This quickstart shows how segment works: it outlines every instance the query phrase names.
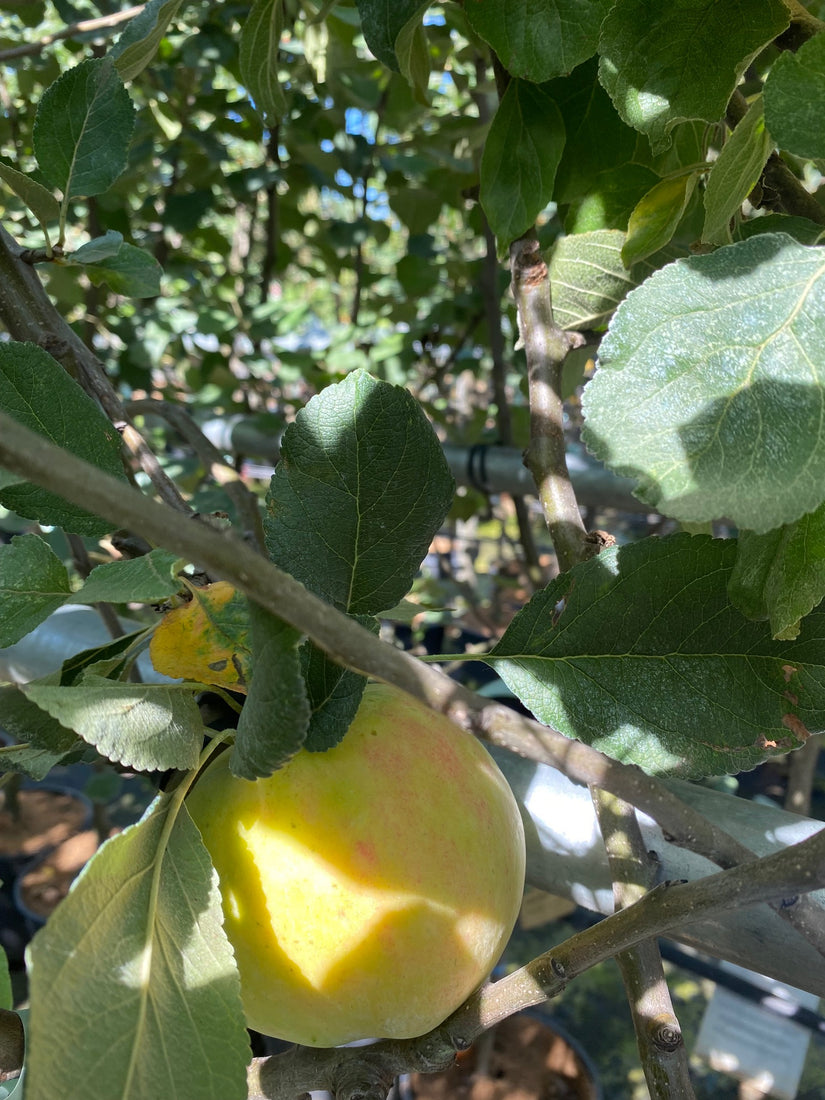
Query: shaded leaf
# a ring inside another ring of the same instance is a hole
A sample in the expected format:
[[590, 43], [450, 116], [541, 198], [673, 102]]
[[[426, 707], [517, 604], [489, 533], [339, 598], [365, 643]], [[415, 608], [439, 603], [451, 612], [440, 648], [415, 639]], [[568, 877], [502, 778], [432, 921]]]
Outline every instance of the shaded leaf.
[[825, 33], [820, 33], [806, 42], [795, 52], [788, 51], [781, 54], [773, 64], [764, 86], [765, 118], [769, 131], [779, 147], [800, 157], [819, 159], [825, 158], [825, 139], [822, 122], [825, 111]]
[[670, 132], [679, 121], [696, 119], [714, 122], [722, 118], [739, 78], [753, 57], [787, 27], [791, 18], [783, 0], [764, 0], [744, 13], [740, 0], [674, 0], [666, 5], [650, 0], [624, 0], [611, 8], [602, 25], [600, 40], [600, 78], [624, 121], [648, 136], [655, 151], [670, 145]]
[[130, 827], [103, 845], [32, 945], [30, 977], [31, 1013], [27, 1058], [27, 1095], [36, 1099], [62, 1095], [66, 1080], [86, 1081], [85, 1091], [94, 1097], [139, 1100], [152, 1096], [196, 1097], [200, 1100], [244, 1100], [247, 1094], [245, 1066], [250, 1057], [234, 958], [224, 932], [217, 878], [198, 833], [184, 808], [178, 814], [173, 794], [157, 798], [139, 824]]
[[284, 0], [255, 0], [241, 30], [239, 59], [242, 79], [259, 113], [271, 124], [277, 122], [286, 112], [286, 103], [279, 79], [279, 61], [278, 56], [284, 17]]
[[58, 686], [34, 682], [20, 688], [28, 698], [111, 760], [141, 770], [191, 769], [196, 766], [202, 742], [204, 729], [191, 687], [120, 683], [86, 672], [77, 685]]
[[601, 23], [614, 0], [487, 0], [474, 0], [466, 5], [466, 13], [471, 26], [493, 49], [507, 71], [513, 76], [540, 83], [569, 73], [596, 52]]
[[[54, 718], [28, 698], [19, 686], [0, 686], [0, 708], [4, 730], [17, 741], [17, 745], [0, 748], [0, 771], [18, 771], [36, 780], [43, 780], [55, 766], [80, 748], [85, 750], [86, 746], [73, 731], [63, 726]], [[42, 682], [53, 682], [54, 676], [45, 678]]]
[[124, 83], [132, 80], [144, 70], [155, 55], [158, 48], [181, 4], [182, 0], [149, 0], [141, 11], [130, 21], [109, 52], [108, 57], [115, 62], [115, 66]]
[[437, 437], [415, 399], [403, 388], [378, 381], [365, 372], [356, 370], [341, 382], [328, 387], [310, 401], [283, 434], [280, 461], [270, 482], [264, 522], [267, 548], [273, 561], [331, 604], [349, 613], [374, 615], [396, 603], [407, 592], [452, 500], [453, 482]]
[[8, 545], [0, 545], [0, 649], [13, 645], [37, 626], [66, 601], [71, 591], [68, 575], [64, 565], [44, 540], [33, 534], [14, 536]]
[[82, 262], [85, 274], [96, 287], [106, 283], [115, 293], [128, 297], [138, 298], [154, 297], [160, 294], [163, 269], [156, 259], [145, 250], [124, 242], [115, 253], [94, 262], [78, 259], [78, 254], [74, 253], [66, 258], [66, 263]]
[[526, 232], [534, 223], [538, 215], [552, 199], [555, 176], [565, 142], [564, 124], [556, 103], [542, 88], [519, 79], [512, 79], [500, 102], [489, 131], [481, 160], [480, 201], [492, 229], [501, 244], [506, 245]]
[[91, 58], [66, 71], [43, 93], [38, 106], [33, 133], [34, 149], [41, 171], [52, 185], [61, 189], [65, 201], [72, 197], [97, 195], [107, 190], [125, 168], [135, 120], [133, 104], [111, 60], [107, 58]]
[[825, 614], [817, 613], [806, 619], [798, 642], [775, 642], [765, 624], [748, 621], [729, 601], [727, 587], [736, 554], [735, 541], [679, 534], [663, 539], [651, 538], [623, 547], [613, 547], [559, 577], [520, 610], [489, 658], [510, 688], [539, 719], [621, 761], [636, 763], [648, 772], [694, 778], [750, 769], [773, 753], [797, 748], [809, 735], [825, 728]]
[[[120, 457], [121, 441], [118, 433], [96, 404], [46, 351], [34, 344], [10, 341], [0, 344], [0, 407], [17, 421], [114, 477], [126, 481]], [[69, 531], [90, 536], [100, 536], [110, 530], [110, 525], [50, 492], [26, 482], [0, 488], [0, 502], [22, 516], [62, 527]]]
[[825, 497], [825, 440], [820, 431], [825, 397], [825, 254], [780, 234], [766, 234], [720, 249], [713, 254], [682, 259], [655, 273], [620, 305], [600, 348], [599, 369], [584, 391], [585, 441], [590, 450], [613, 469], [640, 482], [635, 495], [666, 514], [691, 523], [727, 517], [741, 527], [764, 533], [817, 508]]
[[230, 760], [230, 769], [236, 776], [252, 780], [269, 775], [282, 766], [301, 748], [306, 737], [310, 711], [300, 665], [298, 645], [302, 637], [297, 630], [250, 602], [249, 607], [253, 661], [253, 672], [247, 699], [241, 712]]
[[[302, 666], [310, 707], [310, 718], [304, 747], [309, 751], [325, 751], [339, 743], [353, 721], [367, 682], [363, 676], [332, 661], [327, 655], [311, 642], [306, 641], [301, 650]], [[379, 631], [379, 624], [376, 619], [364, 616], [356, 616], [358, 621], [377, 635]]]
[[118, 253], [123, 243], [123, 235], [116, 231], [109, 230], [103, 236], [93, 239], [67, 255], [66, 262], [74, 264], [93, 264], [111, 257]]
[[556, 321], [563, 328], [570, 330], [589, 330], [605, 325], [620, 302], [635, 285], [631, 274], [622, 263], [621, 252], [625, 238], [624, 234], [615, 230], [603, 230], [590, 233], [579, 233], [560, 238], [554, 247], [550, 268], [553, 309]]
[[150, 646], [150, 654], [155, 670], [171, 677], [196, 681], [246, 693], [250, 676], [251, 656], [249, 645], [249, 616], [247, 598], [227, 582], [216, 582], [204, 588], [192, 587], [190, 601], [166, 613], [155, 629]]
[[702, 240], [721, 245], [730, 242], [731, 235], [729, 223], [758, 182], [773, 147], [772, 139], [766, 128], [762, 99], [760, 95], [753, 102], [724, 145], [708, 176], [704, 197], [705, 217]]
[[124, 634], [101, 645], [80, 651], [62, 662], [60, 673], [60, 684], [66, 686], [76, 683], [85, 669], [93, 669], [99, 672], [103, 665], [117, 662], [125, 665], [137, 656], [137, 651], [146, 640], [150, 627], [146, 629]]
[[162, 549], [156, 549], [138, 558], [101, 564], [93, 569], [81, 589], [74, 593], [68, 602], [87, 604], [100, 602], [123, 603], [135, 602], [152, 603], [165, 599], [181, 589], [182, 583], [176, 575], [176, 567], [180, 569], [181, 561], [178, 556]]
[[630, 267], [665, 247], [672, 239], [689, 203], [697, 181], [696, 173], [662, 180], [653, 187], [637, 204], [630, 216], [625, 242], [622, 249], [622, 259], [625, 266]]
[[0, 161], [0, 177], [34, 214], [38, 221], [43, 225], [47, 225], [58, 220], [60, 212], [60, 204], [56, 198], [51, 192], [29, 176], [20, 172]]
[[395, 0], [390, 5], [384, 0], [357, 0], [364, 38], [371, 52], [390, 69], [400, 72], [401, 68], [396, 52], [397, 41], [402, 32], [413, 22], [420, 22], [429, 5], [429, 0]]
[[738, 553], [729, 586], [730, 599], [747, 617], [755, 619], [769, 619], [773, 637], [789, 639], [797, 636], [801, 619], [825, 599], [825, 505], [792, 523], [762, 534], [746, 531], [739, 532]]

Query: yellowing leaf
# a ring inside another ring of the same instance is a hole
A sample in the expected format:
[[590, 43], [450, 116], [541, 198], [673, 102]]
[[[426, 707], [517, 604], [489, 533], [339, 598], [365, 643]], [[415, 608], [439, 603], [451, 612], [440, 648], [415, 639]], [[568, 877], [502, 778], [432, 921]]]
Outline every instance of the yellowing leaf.
[[150, 654], [156, 670], [171, 677], [189, 679], [246, 693], [250, 673], [249, 618], [246, 598], [229, 583], [221, 581], [202, 588], [191, 587], [192, 600], [168, 612], [156, 628], [150, 646]]

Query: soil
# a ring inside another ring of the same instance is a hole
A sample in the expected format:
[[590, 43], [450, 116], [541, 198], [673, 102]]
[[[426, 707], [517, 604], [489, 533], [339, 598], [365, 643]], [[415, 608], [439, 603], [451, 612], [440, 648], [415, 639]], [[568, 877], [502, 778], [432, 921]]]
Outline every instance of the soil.
[[0, 792], [0, 855], [31, 857], [46, 849], [53, 847], [75, 834], [86, 825], [88, 818], [88, 806], [69, 794], [46, 789], [23, 789], [17, 792], [19, 813], [15, 818], [5, 806], [5, 792]]
[[[552, 1030], [551, 1025], [531, 1016], [517, 1015], [505, 1020], [468, 1052], [459, 1056], [454, 1066], [442, 1074], [412, 1075], [410, 1081], [412, 1096], [418, 1100], [596, 1100], [598, 1093], [591, 1073], [568, 1042]], [[481, 1060], [487, 1061], [482, 1073], [476, 1069]], [[485, 1041], [493, 1044], [485, 1049]]]
[[95, 854], [100, 842], [97, 830], [86, 830], [67, 839], [22, 875], [19, 885], [20, 899], [29, 911], [45, 920], [68, 892], [73, 880], [86, 863]]

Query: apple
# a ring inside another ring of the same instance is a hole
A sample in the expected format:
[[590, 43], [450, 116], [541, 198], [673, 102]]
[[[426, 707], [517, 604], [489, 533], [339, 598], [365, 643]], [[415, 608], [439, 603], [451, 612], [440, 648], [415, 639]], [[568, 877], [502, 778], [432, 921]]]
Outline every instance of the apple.
[[320, 754], [302, 750], [271, 777], [250, 781], [232, 776], [226, 752], [208, 765], [186, 802], [218, 872], [227, 935], [235, 951], [247, 1024], [257, 1031], [299, 1044], [326, 1047], [366, 1038], [409, 1038], [426, 1033], [450, 1015], [488, 977], [512, 931], [521, 902], [525, 867], [524, 834], [519, 810], [509, 786], [487, 751], [473, 736], [392, 687], [368, 684], [354, 721], [338, 746]]

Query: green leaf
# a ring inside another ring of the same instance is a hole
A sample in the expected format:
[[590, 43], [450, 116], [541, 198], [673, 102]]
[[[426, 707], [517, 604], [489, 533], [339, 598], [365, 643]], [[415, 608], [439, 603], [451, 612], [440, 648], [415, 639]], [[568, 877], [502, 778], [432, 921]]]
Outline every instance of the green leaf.
[[623, 120], [648, 136], [655, 152], [670, 145], [670, 132], [679, 121], [694, 119], [715, 122], [722, 118], [738, 80], [752, 59], [790, 24], [789, 10], [781, 0], [763, 0], [744, 9], [741, 0], [671, 0], [670, 4], [652, 0], [624, 0], [612, 7], [602, 24], [599, 51], [601, 55], [600, 77]]
[[31, 946], [31, 1020], [27, 1053], [27, 1096], [35, 1100], [62, 1095], [67, 1080], [84, 1082], [84, 1092], [93, 1097], [138, 1100], [162, 1096], [208, 1100], [244, 1100], [247, 1094], [245, 1066], [250, 1058], [235, 961], [224, 932], [217, 878], [198, 833], [184, 808], [176, 817], [174, 795], [157, 798], [141, 821], [104, 844]]
[[400, 72], [411, 86], [418, 102], [428, 105], [427, 97], [430, 71], [430, 55], [429, 46], [419, 12], [415, 14], [401, 30], [397, 37], [395, 46]]
[[630, 216], [640, 200], [659, 181], [659, 176], [650, 169], [641, 165], [631, 163], [623, 165], [618, 169], [610, 169], [600, 172], [591, 182], [587, 194], [573, 204], [565, 219], [565, 228], [569, 235], [608, 229], [620, 230], [624, 236]]
[[[625, 175], [633, 156], [638, 134], [620, 119], [612, 103], [598, 80], [598, 65], [595, 59], [577, 68], [569, 77], [554, 81], [544, 89], [555, 101], [561, 113], [566, 134], [566, 141], [556, 175], [553, 197], [558, 204], [566, 204], [590, 195], [604, 172], [612, 182]], [[620, 228], [625, 229], [626, 220]]]
[[[114, 477], [126, 482], [120, 457], [121, 441], [118, 433], [96, 404], [45, 350], [33, 344], [10, 341], [0, 344], [0, 407], [17, 421]], [[25, 482], [0, 488], [0, 502], [22, 516], [62, 527], [71, 532], [96, 537], [106, 533], [110, 525], [48, 491]]]
[[149, 0], [141, 12], [130, 21], [108, 54], [124, 83], [135, 79], [148, 65], [154, 56], [173, 19], [181, 5], [182, 0]]
[[[42, 780], [59, 763], [67, 756], [80, 748], [85, 749], [85, 743], [78, 739], [75, 733], [63, 726], [29, 699], [18, 686], [0, 686], [0, 710], [5, 731], [19, 743], [0, 749], [0, 771], [20, 771], [36, 780]], [[52, 683], [55, 676], [43, 678], [42, 683]]]
[[552, 98], [542, 89], [523, 80], [512, 79], [496, 111], [483, 151], [480, 178], [480, 201], [492, 229], [501, 244], [506, 245], [527, 231], [534, 223], [538, 215], [552, 199], [555, 176], [565, 142], [564, 126], [560, 112]]
[[470, 25], [492, 48], [510, 75], [539, 83], [567, 74], [596, 53], [601, 23], [614, 0], [533, 0], [529, 4], [522, 0], [473, 0], [464, 8]]
[[[366, 678], [333, 662], [326, 654], [308, 640], [301, 650], [302, 666], [311, 713], [304, 747], [309, 751], [325, 751], [339, 743], [354, 719], [366, 684]], [[377, 635], [379, 631], [379, 623], [374, 617], [354, 616], [360, 623]]]
[[723, 147], [708, 176], [704, 198], [705, 218], [702, 239], [708, 243], [722, 245], [731, 241], [730, 222], [758, 182], [773, 147], [772, 139], [766, 128], [762, 99], [759, 95], [750, 106], [745, 116], [735, 128]]
[[8, 960], [4, 949], [0, 948], [0, 1008], [11, 1010], [14, 1005], [14, 1000], [9, 969]]
[[392, 70], [401, 71], [401, 65], [396, 54], [397, 42], [403, 31], [412, 23], [420, 23], [424, 13], [430, 5], [429, 0], [395, 0], [391, 4], [384, 0], [357, 0], [364, 38], [374, 56]]
[[275, 123], [286, 113], [286, 103], [279, 79], [279, 50], [284, 18], [284, 0], [255, 0], [241, 31], [239, 60], [242, 79], [257, 110], [270, 125]]
[[825, 159], [825, 136], [823, 132], [822, 121], [825, 110], [825, 33], [820, 33], [806, 42], [795, 52], [786, 52], [780, 55], [773, 65], [764, 86], [765, 116], [769, 131], [780, 148], [800, 157], [815, 159]]
[[550, 268], [553, 310], [556, 321], [562, 328], [569, 330], [589, 330], [604, 326], [623, 298], [636, 284], [631, 274], [622, 263], [621, 252], [625, 238], [624, 234], [615, 230], [602, 230], [590, 233], [579, 233], [559, 238], [554, 247]]
[[204, 730], [191, 686], [121, 683], [87, 672], [75, 686], [46, 685], [38, 682], [27, 684], [21, 688], [28, 698], [112, 761], [140, 770], [190, 769], [196, 767]]
[[806, 218], [775, 213], [745, 219], [739, 222], [734, 232], [734, 238], [742, 240], [758, 234], [784, 232], [803, 244], [812, 245], [819, 243], [823, 233], [823, 226]]
[[374, 615], [396, 603], [408, 591], [431, 542], [449, 508], [454, 486], [438, 440], [415, 399], [403, 388], [379, 381], [363, 371], [355, 371], [341, 382], [326, 388], [309, 402], [283, 434], [281, 457], [268, 490], [264, 523], [268, 551], [273, 561], [335, 607], [354, 614]]
[[665, 514], [692, 523], [727, 517], [738, 526], [762, 533], [816, 509], [825, 498], [825, 438], [820, 430], [825, 401], [825, 253], [780, 234], [766, 234], [720, 249], [713, 254], [682, 259], [655, 273], [620, 305], [599, 350], [600, 368], [584, 391], [585, 445], [612, 469], [640, 481], [636, 496]]
[[115, 253], [104, 259], [94, 262], [78, 259], [78, 253], [74, 253], [66, 258], [66, 263], [82, 262], [85, 274], [96, 287], [105, 283], [115, 292], [126, 297], [138, 298], [155, 297], [160, 294], [163, 269], [156, 259], [145, 250], [124, 242]]
[[93, 264], [116, 255], [119, 251], [123, 243], [123, 237], [121, 233], [109, 229], [103, 236], [91, 240], [66, 256], [65, 261], [72, 264]]
[[251, 780], [270, 775], [285, 764], [301, 747], [306, 737], [309, 715], [309, 706], [301, 670], [298, 646], [301, 639], [299, 632], [250, 601], [249, 606], [253, 660], [253, 670], [247, 698], [240, 715], [235, 742], [230, 759], [230, 770], [239, 777]]
[[60, 214], [60, 204], [54, 195], [44, 187], [29, 176], [22, 173], [1, 162], [0, 163], [0, 177], [34, 214], [38, 221], [44, 226], [57, 221]]
[[773, 637], [787, 639], [797, 637], [801, 619], [825, 599], [825, 505], [791, 523], [762, 534], [746, 531], [739, 532], [738, 554], [729, 585], [730, 600], [747, 616], [754, 619], [769, 619]]
[[626, 267], [630, 267], [666, 246], [672, 239], [690, 201], [697, 181], [697, 175], [692, 173], [674, 178], [661, 180], [637, 204], [629, 219], [626, 238], [622, 251], [622, 260]]
[[93, 569], [82, 588], [74, 593], [69, 602], [74, 603], [91, 604], [100, 602], [123, 603], [135, 602], [152, 603], [161, 601], [172, 595], [181, 588], [181, 582], [176, 575], [176, 567], [180, 567], [181, 562], [178, 556], [162, 549], [155, 549], [139, 558], [102, 564]]
[[621, 761], [635, 763], [648, 772], [693, 778], [749, 770], [774, 752], [792, 749], [825, 727], [825, 614], [817, 613], [806, 620], [798, 642], [774, 642], [765, 624], [747, 621], [730, 602], [726, 591], [736, 553], [735, 541], [681, 534], [608, 549], [559, 577], [520, 610], [489, 658], [510, 688], [539, 719]]
[[10, 544], [0, 546], [0, 649], [13, 645], [37, 626], [66, 601], [71, 591], [68, 575], [64, 565], [44, 540], [32, 534], [12, 537]]
[[93, 669], [99, 672], [104, 665], [126, 666], [136, 656], [139, 649], [146, 642], [152, 627], [143, 629], [119, 636], [104, 643], [78, 652], [62, 662], [59, 683], [64, 686], [69, 686], [77, 682], [86, 669]]
[[125, 168], [134, 125], [134, 106], [111, 60], [106, 58], [92, 58], [63, 73], [43, 94], [38, 107], [33, 130], [34, 151], [41, 171], [52, 185], [62, 190], [65, 202], [72, 197], [97, 195], [107, 190]]

